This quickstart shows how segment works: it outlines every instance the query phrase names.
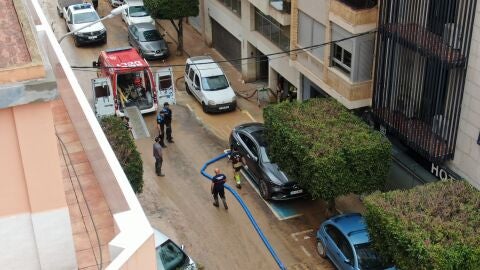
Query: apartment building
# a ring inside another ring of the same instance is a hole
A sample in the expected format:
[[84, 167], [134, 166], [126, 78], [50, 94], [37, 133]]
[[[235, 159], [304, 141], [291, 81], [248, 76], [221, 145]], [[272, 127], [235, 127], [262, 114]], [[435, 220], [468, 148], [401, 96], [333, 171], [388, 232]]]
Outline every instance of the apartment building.
[[0, 180], [2, 187], [0, 191], [0, 264], [2, 269], [156, 269], [155, 249], [152, 229], [92, 111], [37, 1], [0, 0], [4, 15], [0, 29], [1, 48], [0, 77]]
[[[272, 89], [285, 91], [297, 89], [300, 85], [298, 71], [288, 64], [289, 53], [280, 53], [290, 49], [291, 2], [282, 0], [202, 0], [200, 4], [200, 24], [197, 18], [190, 19], [195, 27], [202, 33], [207, 43], [217, 50], [227, 59], [232, 60], [231, 64], [242, 73], [243, 79], [247, 82], [260, 81]], [[248, 60], [234, 61], [241, 58], [253, 58]], [[277, 53], [281, 54], [269, 56]]]
[[378, 16], [377, 0], [296, 0], [292, 3], [291, 26], [291, 48], [295, 50], [291, 55], [290, 65], [298, 70], [300, 77], [299, 100], [305, 100], [309, 98], [331, 96], [349, 109], [355, 109], [371, 105], [372, 91], [372, 71], [374, 55], [375, 35], [369, 31], [376, 31]]
[[439, 179], [464, 178], [480, 189], [480, 63], [480, 35], [479, 16], [475, 16], [480, 10], [475, 0], [440, 0], [436, 1], [420, 0], [404, 0], [380, 1], [375, 68], [374, 91], [372, 109], [375, 120], [381, 130], [404, 148], [403, 152]]

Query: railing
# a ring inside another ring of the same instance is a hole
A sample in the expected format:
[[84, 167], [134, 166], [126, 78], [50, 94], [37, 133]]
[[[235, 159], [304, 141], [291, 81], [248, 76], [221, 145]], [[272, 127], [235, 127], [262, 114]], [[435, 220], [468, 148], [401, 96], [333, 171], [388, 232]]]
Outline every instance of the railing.
[[378, 0], [336, 0], [350, 7], [355, 10], [368, 9], [375, 7], [377, 4]]
[[266, 38], [279, 47], [281, 50], [288, 51], [290, 47], [290, 34], [289, 27], [282, 26], [276, 21], [271, 17], [264, 14], [259, 10], [255, 8], [255, 30], [262, 34]]
[[241, 0], [219, 0], [219, 2], [220, 2], [226, 6], [229, 9], [236, 15], [239, 17], [241, 17]]
[[291, 12], [291, 1], [283, 0], [270, 0], [270, 5], [275, 9], [283, 13], [286, 13], [290, 14]]

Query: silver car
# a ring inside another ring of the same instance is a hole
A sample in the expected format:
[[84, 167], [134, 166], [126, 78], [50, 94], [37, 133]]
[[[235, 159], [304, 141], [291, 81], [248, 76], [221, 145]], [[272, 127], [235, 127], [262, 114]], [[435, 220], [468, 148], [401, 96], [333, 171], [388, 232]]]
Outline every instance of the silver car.
[[138, 24], [130, 25], [128, 28], [128, 41], [130, 45], [136, 49], [143, 58], [148, 59], [164, 59], [169, 56], [169, 52], [168, 47], [163, 37], [153, 25], [149, 23], [140, 23]]

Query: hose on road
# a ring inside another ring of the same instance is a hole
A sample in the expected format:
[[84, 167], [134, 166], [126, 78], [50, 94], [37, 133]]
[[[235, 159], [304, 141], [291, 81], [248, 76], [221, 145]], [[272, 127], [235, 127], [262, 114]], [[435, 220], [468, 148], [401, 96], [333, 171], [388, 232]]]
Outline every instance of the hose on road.
[[[237, 200], [239, 202], [250, 221], [263, 242], [271, 254], [274, 259], [281, 270], [286, 270], [286, 268], [283, 264], [273, 248], [270, 244], [268, 240], [256, 222], [253, 216], [248, 208], [238, 193], [227, 184], [225, 182], [224, 186]], [[214, 177], [205, 172], [206, 168], [211, 164], [216, 162], [226, 157], [231, 153], [229, 151], [216, 157], [206, 162], [202, 167], [200, 173], [209, 180], [212, 181]]]

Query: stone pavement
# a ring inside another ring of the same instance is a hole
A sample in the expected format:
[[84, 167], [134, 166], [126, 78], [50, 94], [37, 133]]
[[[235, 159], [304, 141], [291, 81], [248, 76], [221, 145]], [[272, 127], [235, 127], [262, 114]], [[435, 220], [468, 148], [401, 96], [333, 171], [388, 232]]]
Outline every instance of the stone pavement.
[[[187, 58], [191, 56], [209, 55], [215, 60], [220, 61], [225, 60], [215, 49], [207, 46], [202, 37], [191, 25], [185, 23], [183, 28], [184, 48], [184, 54], [181, 56], [175, 56], [176, 49], [177, 33], [170, 21], [162, 20], [157, 20], [157, 25], [165, 33], [171, 54], [168, 60], [169, 64], [178, 66], [174, 67], [175, 77], [177, 81], [177, 90], [185, 91], [184, 87], [179, 83], [183, 83], [184, 64]], [[220, 63], [238, 96], [253, 97], [248, 99], [239, 97], [237, 100], [238, 107], [243, 114], [239, 114], [246, 119], [234, 119], [231, 124], [245, 122], [250, 122], [254, 120], [258, 122], [263, 122], [263, 108], [258, 106], [256, 98], [255, 91], [263, 86], [263, 83], [244, 83], [241, 74], [234, 66], [229, 63]], [[337, 210], [342, 213], [355, 212], [363, 213], [366, 209], [357, 195], [341, 196], [336, 201]], [[208, 115], [202, 114], [201, 119], [197, 114], [197, 119], [208, 129], [215, 135], [224, 141], [228, 140], [229, 130], [231, 126], [227, 125], [226, 128], [220, 128], [216, 125], [218, 117], [215, 115]], [[200, 105], [196, 103], [186, 106], [198, 106], [196, 112], [201, 115]], [[182, 95], [177, 95], [177, 100], [182, 105]], [[183, 100], [189, 97], [185, 94], [183, 94]], [[244, 114], [251, 116], [246, 118]]]

